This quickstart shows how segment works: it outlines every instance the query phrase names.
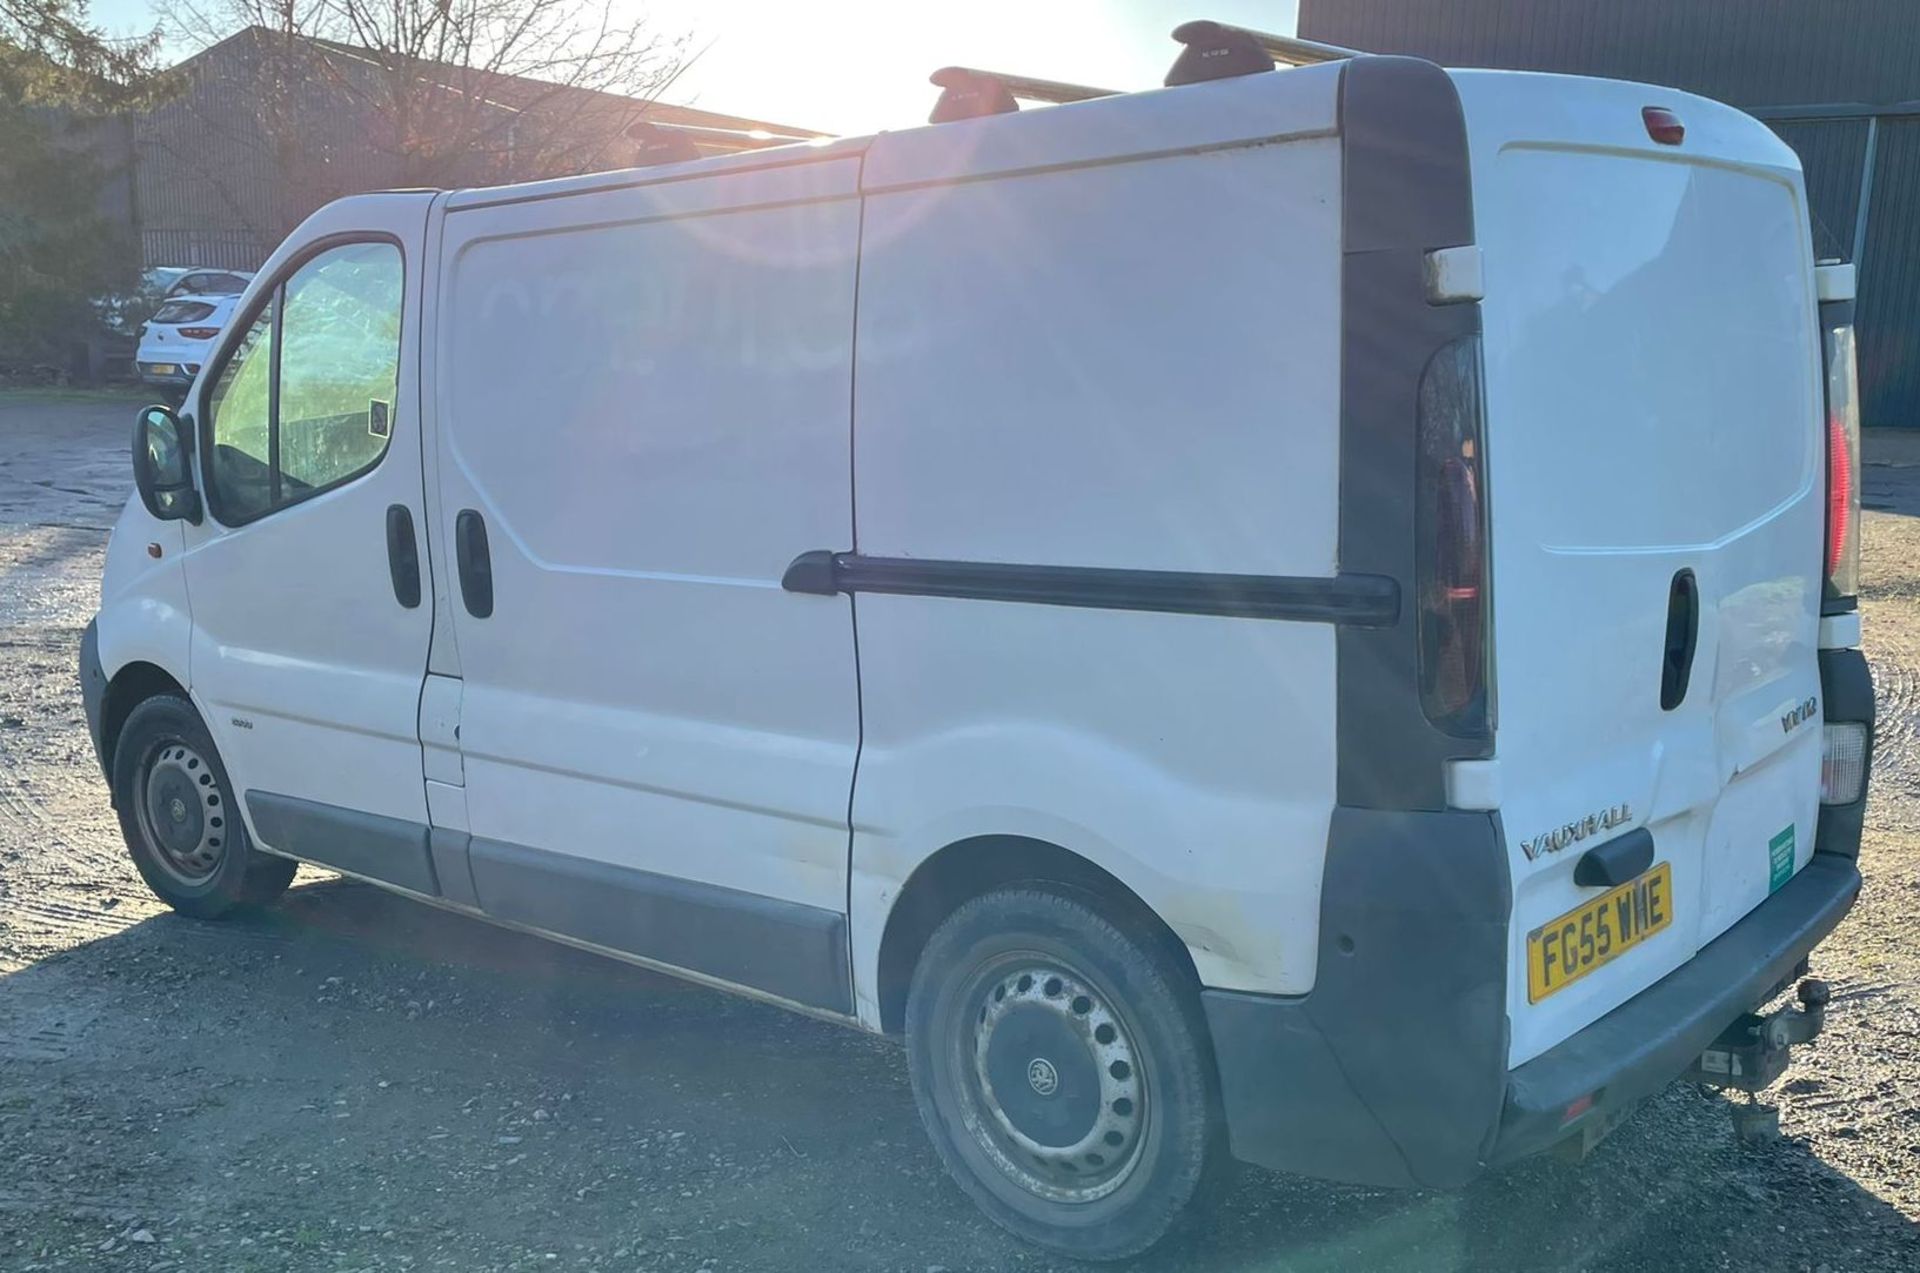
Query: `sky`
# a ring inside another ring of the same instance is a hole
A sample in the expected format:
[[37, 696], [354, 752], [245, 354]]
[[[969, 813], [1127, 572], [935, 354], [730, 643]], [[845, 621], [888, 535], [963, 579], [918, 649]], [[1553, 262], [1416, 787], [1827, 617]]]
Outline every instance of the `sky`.
[[[1279, 33], [1294, 32], [1296, 0], [971, 0], [963, 4], [904, 0], [629, 0], [662, 35], [688, 34], [699, 56], [664, 97], [669, 101], [841, 135], [922, 124], [937, 95], [926, 76], [940, 66], [958, 64], [1118, 89], [1157, 87], [1178, 50], [1168, 33], [1183, 20], [1206, 17]], [[150, 0], [92, 0], [93, 20], [116, 34], [150, 30], [157, 22]]]

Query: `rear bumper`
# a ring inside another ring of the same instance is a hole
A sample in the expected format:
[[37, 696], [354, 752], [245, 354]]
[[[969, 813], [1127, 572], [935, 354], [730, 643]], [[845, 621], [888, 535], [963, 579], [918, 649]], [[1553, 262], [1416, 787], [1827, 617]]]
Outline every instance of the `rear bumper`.
[[[1808, 865], [1765, 902], [1664, 979], [1552, 1049], [1510, 1072], [1504, 1114], [1488, 1161], [1502, 1164], [1546, 1149], [1592, 1125], [1609, 1122], [1683, 1072], [1736, 1017], [1760, 1004], [1792, 977], [1797, 966], [1839, 923], [1856, 901], [1862, 880], [1852, 857], [1817, 851]], [[1575, 1120], [1564, 1117], [1571, 1104], [1591, 1096], [1591, 1105]]]
[[1729, 1023], [1767, 998], [1849, 911], [1859, 892], [1858, 837], [1820, 843], [1811, 862], [1780, 890], [1667, 977], [1542, 1055], [1508, 1072], [1505, 1003], [1507, 881], [1504, 851], [1493, 817], [1458, 813], [1387, 813], [1337, 809], [1323, 890], [1320, 971], [1312, 994], [1292, 999], [1203, 990], [1232, 1150], [1237, 1158], [1281, 1170], [1372, 1185], [1447, 1188], [1463, 1185], [1487, 1168], [1538, 1152], [1611, 1122], [1684, 1071]]

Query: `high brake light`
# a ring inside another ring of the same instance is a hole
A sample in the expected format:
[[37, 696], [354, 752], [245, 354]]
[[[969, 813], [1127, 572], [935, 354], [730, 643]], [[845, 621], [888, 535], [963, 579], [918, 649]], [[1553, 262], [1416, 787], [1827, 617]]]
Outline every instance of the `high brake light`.
[[1489, 595], [1481, 350], [1478, 336], [1453, 341], [1435, 354], [1424, 370], [1419, 388], [1416, 493], [1417, 556], [1415, 585], [1419, 648], [1419, 679], [1423, 710], [1436, 727], [1458, 737], [1485, 737], [1492, 725], [1489, 701]]
[[1642, 110], [1643, 121], [1650, 138], [1657, 143], [1665, 145], [1679, 145], [1684, 141], [1685, 127], [1675, 113], [1668, 108], [1649, 106]]
[[1837, 601], [1846, 607], [1857, 597], [1860, 541], [1860, 427], [1855, 339], [1852, 323], [1829, 325], [1825, 337], [1827, 372], [1827, 477], [1826, 578], [1825, 593], [1828, 609]]

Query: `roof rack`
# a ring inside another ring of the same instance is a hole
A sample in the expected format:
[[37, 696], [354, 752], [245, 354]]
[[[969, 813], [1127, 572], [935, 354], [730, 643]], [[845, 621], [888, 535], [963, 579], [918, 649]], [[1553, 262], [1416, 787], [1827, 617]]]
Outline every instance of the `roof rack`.
[[935, 71], [929, 81], [944, 90], [929, 117], [930, 124], [1018, 111], [1022, 100], [1054, 104], [1074, 102], [1115, 95], [1114, 90], [950, 65]]
[[643, 167], [694, 160], [703, 157], [692, 137], [681, 131], [671, 131], [651, 121], [641, 120], [628, 125], [623, 134], [634, 146], [634, 152], [629, 166]]
[[1280, 66], [1296, 67], [1363, 56], [1362, 51], [1289, 36], [1267, 33], [1208, 20], [1185, 22], [1173, 31], [1173, 38], [1185, 47], [1164, 80], [1169, 87], [1273, 70]]

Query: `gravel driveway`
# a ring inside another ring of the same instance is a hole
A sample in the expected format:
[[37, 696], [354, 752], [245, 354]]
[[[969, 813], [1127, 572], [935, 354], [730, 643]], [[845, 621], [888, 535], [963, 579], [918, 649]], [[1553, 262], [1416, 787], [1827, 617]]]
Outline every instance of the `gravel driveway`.
[[[237, 924], [203, 925], [161, 911], [127, 862], [85, 734], [73, 663], [80, 630], [94, 608], [106, 531], [124, 497], [133, 402], [73, 396], [0, 396], [0, 837], [0, 1269], [351, 1270], [363, 1269], [958, 1270], [1057, 1267], [994, 1231], [943, 1177], [916, 1124], [901, 1053], [891, 1044], [517, 936], [306, 869], [281, 909]], [[1188, 1270], [1469, 1269], [1914, 1269], [1920, 1266], [1920, 843], [1920, 437], [1869, 441], [1866, 630], [1884, 713], [1860, 908], [1815, 958], [1835, 992], [1829, 1027], [1777, 1092], [1785, 1138], [1758, 1146], [1735, 1142], [1725, 1100], [1677, 1085], [1647, 1105], [1583, 1164], [1532, 1163], [1453, 1194], [1362, 1190], [1243, 1172], [1192, 1227], [1133, 1267]]]

